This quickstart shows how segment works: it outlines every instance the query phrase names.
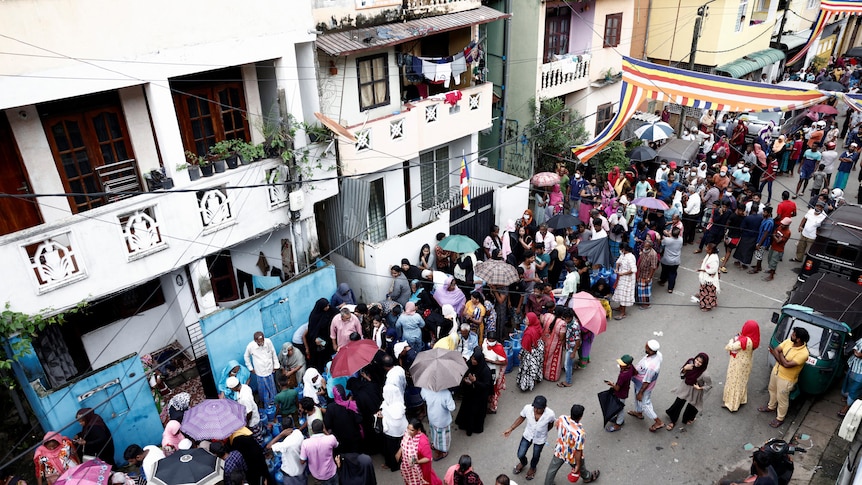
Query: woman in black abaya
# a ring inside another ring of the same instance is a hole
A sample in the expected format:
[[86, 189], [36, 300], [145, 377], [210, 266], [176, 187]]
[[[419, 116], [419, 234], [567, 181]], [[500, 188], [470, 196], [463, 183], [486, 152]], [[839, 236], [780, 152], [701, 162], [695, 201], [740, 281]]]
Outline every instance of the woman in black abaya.
[[326, 363], [330, 361], [334, 351], [330, 337], [330, 324], [333, 317], [337, 314], [337, 310], [333, 309], [328, 300], [324, 298], [320, 298], [316, 303], [308, 318], [308, 327], [307, 332], [303, 339], [306, 349], [306, 357], [309, 366], [313, 367], [323, 374]]
[[493, 383], [491, 371], [484, 358], [481, 347], [477, 346], [468, 362], [468, 369], [463, 378], [460, 386], [463, 398], [460, 410], [456, 418], [456, 423], [459, 428], [466, 431], [469, 437], [474, 433], [482, 433], [484, 429], [484, 423], [487, 412], [488, 399], [493, 389]]

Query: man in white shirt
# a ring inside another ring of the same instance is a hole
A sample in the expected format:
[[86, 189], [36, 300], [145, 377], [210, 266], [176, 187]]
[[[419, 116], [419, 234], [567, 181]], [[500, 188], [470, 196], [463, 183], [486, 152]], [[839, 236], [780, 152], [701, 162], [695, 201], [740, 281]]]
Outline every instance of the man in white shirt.
[[291, 427], [284, 430], [267, 444], [266, 447], [281, 455], [281, 469], [284, 475], [283, 485], [305, 485], [307, 482], [307, 476], [306, 467], [302, 462], [300, 455], [301, 446], [304, 439], [302, 433], [298, 430]]
[[795, 258], [791, 259], [792, 262], [801, 262], [805, 256], [808, 246], [813, 243], [817, 233], [817, 230], [826, 218], [826, 214], [824, 211], [825, 203], [822, 201], [818, 201], [813, 209], [810, 209], [800, 223], [798, 230], [801, 234], [797, 245]]
[[556, 420], [556, 416], [553, 410], [547, 407], [547, 400], [543, 395], [538, 395], [534, 399], [532, 404], [523, 407], [519, 416], [503, 434], [507, 438], [522, 423], [526, 421], [526, 426], [518, 448], [517, 455], [519, 462], [513, 470], [513, 474], [519, 474], [527, 464], [526, 454], [531, 443], [533, 447], [533, 455], [530, 461], [530, 466], [526, 476], [526, 480], [532, 480], [544, 446], [547, 442], [548, 432]]
[[[616, 211], [609, 217], [608, 222], [611, 230], [608, 233], [609, 243], [611, 255], [611, 261], [614, 262], [619, 258], [619, 246], [623, 239], [628, 233], [628, 223], [624, 214], [624, 207], [618, 207]], [[617, 225], [621, 226], [623, 232], [614, 232]]]
[[591, 240], [596, 240], [606, 238], [608, 237], [608, 233], [602, 228], [602, 221], [598, 218], [594, 218], [592, 221], [593, 227], [593, 231], [591, 236]]
[[260, 417], [257, 405], [254, 399], [251, 388], [247, 385], [240, 382], [237, 378], [232, 376], [226, 380], [226, 386], [230, 389], [236, 392], [236, 401], [245, 407], [246, 411], [246, 418], [247, 426], [254, 434], [260, 422]]
[[682, 217], [684, 229], [683, 234], [684, 243], [691, 244], [694, 242], [697, 225], [700, 219], [701, 209], [702, 206], [700, 193], [695, 189], [689, 188], [687, 201], [683, 210], [683, 217]]
[[555, 245], [555, 237], [553, 233], [548, 231], [548, 226], [544, 222], [538, 226], [538, 231], [535, 236], [535, 245], [543, 245], [546, 253], [550, 254], [550, 252], [554, 249]]
[[667, 164], [667, 160], [662, 159], [659, 167], [656, 171], [655, 179], [655, 183], [657, 184], [662, 181], [667, 179], [667, 175], [670, 173], [670, 169], [669, 169]]
[[278, 355], [270, 339], [264, 337], [264, 333], [259, 331], [254, 333], [254, 340], [247, 345], [244, 355], [244, 359], [247, 367], [255, 378], [258, 391], [262, 402], [265, 407], [274, 406], [274, 399], [276, 392], [274, 377], [273, 372], [281, 367], [278, 359]]
[[133, 444], [128, 446], [124, 452], [124, 457], [128, 462], [130, 466], [139, 466], [145, 478], [149, 481], [154, 477], [155, 467], [157, 462], [165, 457], [164, 452], [159, 447], [152, 445], [145, 446], [143, 449], [137, 444]]
[[836, 150], [836, 146], [835, 142], [829, 142], [825, 145], [827, 149], [821, 153], [821, 159], [820, 163], [824, 165], [824, 170], [826, 174], [826, 186], [831, 185], [831, 177], [838, 165], [839, 154]]

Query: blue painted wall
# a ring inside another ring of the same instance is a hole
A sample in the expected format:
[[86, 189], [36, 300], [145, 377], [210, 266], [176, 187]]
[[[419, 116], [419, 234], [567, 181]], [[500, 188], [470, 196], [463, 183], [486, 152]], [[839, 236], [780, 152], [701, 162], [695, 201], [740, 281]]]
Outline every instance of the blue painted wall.
[[[149, 444], [160, 444], [163, 428], [138, 354], [132, 354], [107, 366], [77, 378], [61, 387], [45, 392], [43, 387], [46, 383], [43, 369], [31, 347], [29, 352], [22, 355], [13, 366], [15, 374], [43, 429], [47, 431], [56, 431], [70, 438], [82, 430], [75, 419], [76, 412], [83, 407], [91, 407], [104, 419], [114, 438], [115, 444], [115, 460], [119, 463], [124, 463], [123, 452], [128, 445], [136, 443], [142, 446]], [[39, 381], [35, 387], [29, 383]], [[9, 340], [15, 343], [17, 337]]]
[[316, 301], [321, 297], [329, 299], [337, 288], [335, 269], [332, 265], [326, 265], [295, 281], [262, 294], [236, 307], [223, 310], [201, 319], [201, 326], [214, 378], [218, 380], [228, 361], [233, 360], [244, 362], [243, 355], [246, 347], [253, 339], [253, 334], [258, 331], [263, 331], [266, 337], [271, 339], [278, 352], [283, 343], [290, 341], [296, 329], [305, 323]]

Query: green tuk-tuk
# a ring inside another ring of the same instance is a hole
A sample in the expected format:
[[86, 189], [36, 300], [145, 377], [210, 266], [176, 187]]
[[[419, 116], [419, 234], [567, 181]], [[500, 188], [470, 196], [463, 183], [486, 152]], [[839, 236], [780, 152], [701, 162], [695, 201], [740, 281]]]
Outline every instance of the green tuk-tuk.
[[[773, 313], [772, 322], [777, 324], [769, 342], [773, 348], [789, 337], [793, 328], [802, 327], [809, 331], [810, 339], [808, 343], [809, 357], [801, 372], [795, 389], [790, 396], [794, 398], [801, 392], [811, 395], [818, 395], [827, 391], [834, 383], [842, 378], [847, 358], [855, 342], [852, 332], [862, 324], [862, 288], [854, 283], [832, 274], [821, 273], [811, 277], [791, 293], [780, 313]], [[770, 354], [768, 363], [773, 366], [775, 362]]]

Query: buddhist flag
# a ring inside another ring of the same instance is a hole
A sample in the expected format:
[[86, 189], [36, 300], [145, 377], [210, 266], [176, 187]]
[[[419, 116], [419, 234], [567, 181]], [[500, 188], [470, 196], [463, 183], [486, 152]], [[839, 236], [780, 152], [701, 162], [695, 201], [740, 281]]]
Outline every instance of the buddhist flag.
[[462, 198], [462, 206], [465, 211], [470, 211], [470, 177], [469, 172], [465, 158], [462, 158], [461, 165], [460, 182], [460, 186]]

